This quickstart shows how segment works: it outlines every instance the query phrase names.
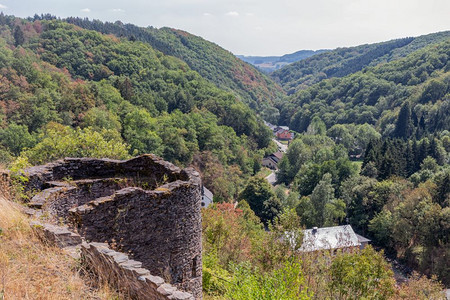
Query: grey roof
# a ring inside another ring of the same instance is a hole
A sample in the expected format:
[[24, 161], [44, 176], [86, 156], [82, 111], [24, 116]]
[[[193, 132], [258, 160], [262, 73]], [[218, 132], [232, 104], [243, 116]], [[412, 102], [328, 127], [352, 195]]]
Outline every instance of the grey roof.
[[371, 242], [371, 240], [367, 238], [355, 233], [355, 234], [357, 237], [360, 243], [367, 242]]
[[212, 200], [213, 200], [213, 194], [210, 190], [203, 186], [203, 195], [208, 198]]
[[264, 160], [269, 160], [273, 162], [274, 164], [278, 164], [279, 160], [277, 157], [270, 155], [272, 156], [264, 157], [263, 160], [264, 163]]
[[279, 162], [282, 158], [284, 154], [284, 153], [278, 151], [278, 152], [273, 153], [268, 156], [264, 157], [263, 160], [265, 159], [270, 160], [271, 160], [275, 163], [278, 164]]
[[269, 122], [264, 121], [264, 124], [272, 130], [274, 130], [277, 126], [272, 124]]
[[278, 151], [272, 154], [270, 155], [272, 155], [279, 159], [279, 160], [282, 159], [282, 158], [284, 154], [283, 152]]
[[341, 226], [327, 227], [321, 228], [317, 228], [314, 232], [314, 229], [308, 229], [303, 231], [304, 235], [303, 239], [303, 243], [299, 250], [299, 251], [306, 252], [321, 250], [337, 249], [341, 248], [354, 247], [360, 247], [360, 242], [357, 236], [350, 225], [345, 225]]

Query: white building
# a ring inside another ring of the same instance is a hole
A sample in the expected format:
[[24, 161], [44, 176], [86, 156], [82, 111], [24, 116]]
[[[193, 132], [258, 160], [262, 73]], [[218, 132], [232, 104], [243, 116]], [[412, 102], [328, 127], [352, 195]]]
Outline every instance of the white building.
[[201, 207], [207, 208], [206, 207], [213, 203], [213, 193], [205, 187], [202, 184], [202, 196]]
[[361, 247], [361, 243], [357, 236], [350, 225], [342, 225], [344, 226], [339, 226], [319, 228], [315, 227], [311, 229], [304, 230], [303, 233], [304, 235], [302, 244], [298, 251], [304, 252], [308, 252], [326, 250], [330, 250], [345, 249], [347, 250], [358, 249]]

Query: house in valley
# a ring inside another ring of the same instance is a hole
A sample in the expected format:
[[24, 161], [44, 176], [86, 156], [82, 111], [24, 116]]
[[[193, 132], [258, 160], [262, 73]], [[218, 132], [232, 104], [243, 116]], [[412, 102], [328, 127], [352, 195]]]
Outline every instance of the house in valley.
[[281, 160], [283, 156], [283, 152], [278, 151], [278, 152], [273, 153], [268, 156], [264, 157], [262, 161], [262, 165], [266, 167], [274, 170], [278, 169], [278, 164]]
[[[337, 226], [320, 228], [315, 227], [303, 231], [303, 242], [298, 251], [305, 252], [321, 251], [326, 250], [335, 251], [339, 249], [346, 251], [353, 251], [361, 248], [362, 244], [358, 236], [352, 229], [351, 225], [345, 225], [341, 226]], [[363, 241], [364, 245], [365, 246], [369, 240], [365, 239], [368, 241]]]
[[293, 139], [294, 138], [294, 134], [288, 130], [282, 129], [280, 129], [280, 130], [276, 132], [276, 136], [278, 140], [284, 140], [289, 141]]
[[356, 234], [357, 237], [360, 243], [360, 248], [361, 250], [365, 248], [369, 243], [370, 245], [371, 240], [358, 234]]
[[275, 130], [276, 127], [277, 129], [277, 126], [265, 121], [264, 120], [264, 124], [268, 127], [273, 131]]
[[206, 208], [211, 204], [213, 203], [213, 193], [208, 189], [206, 187], [202, 185], [202, 195], [201, 206], [202, 208]]

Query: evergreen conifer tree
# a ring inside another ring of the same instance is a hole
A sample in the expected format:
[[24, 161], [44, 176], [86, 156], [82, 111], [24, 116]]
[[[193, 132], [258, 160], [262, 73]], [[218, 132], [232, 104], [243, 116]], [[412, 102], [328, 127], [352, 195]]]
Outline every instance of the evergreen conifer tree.
[[15, 45], [16, 47], [22, 45], [25, 41], [24, 34], [20, 26], [16, 26], [14, 29], [13, 35], [15, 40]]
[[411, 114], [411, 108], [409, 102], [405, 102], [401, 108], [398, 117], [395, 127], [394, 134], [395, 137], [406, 139], [410, 137], [412, 133], [413, 129], [413, 124]]

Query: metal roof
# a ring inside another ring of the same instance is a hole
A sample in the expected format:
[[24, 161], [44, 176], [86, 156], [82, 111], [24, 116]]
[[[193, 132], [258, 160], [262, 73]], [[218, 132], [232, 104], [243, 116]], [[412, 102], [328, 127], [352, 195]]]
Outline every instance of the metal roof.
[[282, 159], [282, 158], [284, 154], [284, 153], [279, 151], [272, 154], [272, 155], [278, 158], [278, 159]]
[[279, 160], [278, 158], [272, 155], [271, 156], [265, 157], [264, 156], [263, 161], [265, 160], [269, 160], [273, 162], [274, 164], [278, 164]]
[[355, 233], [360, 243], [367, 242], [371, 242], [371, 240], [367, 238]]
[[337, 249], [341, 248], [354, 247], [360, 247], [360, 242], [357, 236], [350, 225], [345, 225], [341, 226], [327, 227], [322, 228], [312, 229], [308, 229], [303, 231], [304, 235], [303, 239], [303, 243], [299, 250], [299, 251], [306, 252], [321, 250]]
[[213, 200], [213, 193], [208, 189], [204, 186], [203, 187], [203, 195], [208, 198], [212, 200]]

